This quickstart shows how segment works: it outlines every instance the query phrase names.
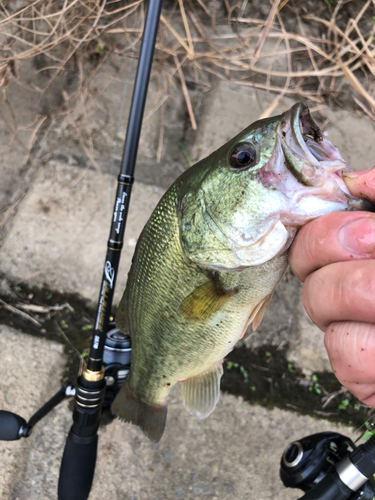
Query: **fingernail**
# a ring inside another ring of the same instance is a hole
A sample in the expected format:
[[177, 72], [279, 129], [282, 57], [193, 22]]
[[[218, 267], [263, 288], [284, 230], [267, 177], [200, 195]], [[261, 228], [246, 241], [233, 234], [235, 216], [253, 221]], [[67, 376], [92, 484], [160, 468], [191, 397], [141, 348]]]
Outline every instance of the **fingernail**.
[[342, 175], [343, 177], [354, 178], [358, 177], [370, 171], [368, 170], [370, 169], [364, 169], [356, 171], [344, 172]]
[[354, 253], [362, 255], [371, 255], [375, 249], [375, 219], [372, 217], [363, 217], [350, 222], [343, 226], [339, 232], [338, 237], [340, 244], [350, 253]]

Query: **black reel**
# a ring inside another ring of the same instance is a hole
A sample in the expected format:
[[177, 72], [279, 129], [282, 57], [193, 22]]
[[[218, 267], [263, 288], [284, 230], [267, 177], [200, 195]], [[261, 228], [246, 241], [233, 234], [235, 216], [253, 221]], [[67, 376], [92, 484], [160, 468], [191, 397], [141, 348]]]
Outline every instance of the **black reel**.
[[372, 478], [356, 488], [359, 484], [355, 477], [356, 469], [353, 474], [353, 464], [350, 457], [357, 455], [359, 450], [362, 446], [357, 448], [349, 438], [338, 433], [332, 432], [323, 432], [305, 437], [288, 445], [283, 454], [280, 466], [280, 477], [285, 486], [289, 488], [298, 488], [307, 493], [299, 499], [332, 500], [344, 499], [357, 500], [373, 500], [375, 493], [375, 484]]
[[119, 391], [122, 385], [129, 374], [131, 358], [131, 340], [130, 336], [123, 333], [118, 329], [116, 328], [114, 323], [110, 323], [109, 328], [110, 328], [106, 335], [105, 344], [103, 354], [103, 366], [105, 370], [106, 388], [105, 396], [103, 404], [103, 411], [110, 410], [114, 399]]

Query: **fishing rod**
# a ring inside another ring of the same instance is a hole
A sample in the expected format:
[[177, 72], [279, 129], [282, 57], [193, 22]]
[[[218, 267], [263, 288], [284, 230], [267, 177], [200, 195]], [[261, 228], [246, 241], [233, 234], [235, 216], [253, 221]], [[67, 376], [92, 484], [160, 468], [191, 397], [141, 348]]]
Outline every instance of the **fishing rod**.
[[58, 489], [58, 500], [82, 500], [88, 498], [94, 474], [98, 441], [97, 431], [99, 426], [106, 389], [105, 372], [103, 365], [103, 354], [119, 264], [130, 199], [140, 135], [160, 15], [162, 0], [149, 0], [143, 34], [128, 123], [113, 212], [97, 309], [93, 337], [87, 364], [78, 378], [73, 415], [73, 423], [67, 439], [61, 465]]

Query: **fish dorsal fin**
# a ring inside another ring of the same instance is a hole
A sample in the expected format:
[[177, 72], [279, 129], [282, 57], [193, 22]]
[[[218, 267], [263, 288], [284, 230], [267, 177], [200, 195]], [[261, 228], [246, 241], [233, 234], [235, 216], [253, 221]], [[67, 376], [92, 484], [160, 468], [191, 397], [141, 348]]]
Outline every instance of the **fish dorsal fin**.
[[182, 312], [185, 317], [192, 320], [204, 320], [209, 318], [215, 314], [228, 300], [232, 296], [238, 291], [234, 290], [227, 290], [223, 288], [218, 280], [211, 280], [198, 287], [189, 295], [185, 298], [181, 305]]
[[272, 293], [264, 299], [261, 303], [259, 308], [256, 313], [252, 321], [252, 328], [254, 332], [258, 328], [261, 323], [265, 313], [265, 311], [271, 300], [273, 295], [273, 293]]
[[222, 360], [214, 364], [211, 368], [198, 375], [185, 380], [182, 384], [182, 392], [185, 408], [199, 419], [204, 419], [210, 415], [219, 399], [220, 393], [220, 382], [223, 372]]

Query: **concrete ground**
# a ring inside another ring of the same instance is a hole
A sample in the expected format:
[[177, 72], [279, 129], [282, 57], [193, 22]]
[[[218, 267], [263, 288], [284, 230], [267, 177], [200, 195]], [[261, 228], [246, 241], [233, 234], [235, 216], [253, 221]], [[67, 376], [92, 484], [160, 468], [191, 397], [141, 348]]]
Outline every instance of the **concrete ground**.
[[[7, 222], [2, 231], [2, 245], [0, 249], [0, 273], [10, 282], [49, 287], [64, 292], [77, 292], [94, 303], [97, 298], [112, 208], [119, 147], [113, 145], [123, 81], [116, 79], [100, 97], [107, 116], [92, 110], [89, 121], [96, 133], [92, 154], [103, 173], [93, 167], [64, 122], [56, 125], [39, 147], [43, 160], [27, 164], [24, 150], [17, 141], [3, 152], [1, 167], [5, 181], [0, 188]], [[170, 399], [166, 432], [159, 444], [151, 444], [138, 429], [117, 421], [101, 429], [97, 471], [90, 499], [162, 500], [183, 499], [289, 499], [301, 496], [283, 488], [278, 476], [279, 461], [284, 448], [291, 441], [310, 433], [338, 428], [330, 423], [277, 409], [269, 411], [261, 407], [251, 407], [241, 399], [223, 393], [215, 412], [206, 420], [200, 422], [183, 410], [179, 388], [175, 388]], [[194, 160], [204, 157], [257, 118], [268, 106], [272, 96], [237, 89], [221, 81], [204, 95], [197, 113], [199, 128], [195, 134], [182, 119], [184, 103], [176, 96], [174, 104], [166, 110], [166, 138], [161, 166], [155, 160], [159, 125], [157, 114], [152, 115], [143, 129], [137, 174], [131, 205], [115, 301], [119, 299], [125, 285], [127, 272], [138, 235], [165, 188], [188, 166], [174, 138], [178, 135]], [[29, 440], [1, 444], [0, 500], [51, 500], [55, 498], [60, 460], [66, 436], [71, 424], [71, 415], [66, 402], [38, 425]], [[19, 412], [26, 418], [58, 388], [66, 360], [60, 345], [20, 333], [0, 324], [0, 346], [2, 369], [0, 385], [0, 408]], [[245, 341], [250, 347], [269, 342], [280, 345], [288, 341], [290, 359], [308, 371], [327, 369], [329, 365], [323, 346], [322, 335], [307, 318], [300, 303], [300, 283], [294, 279], [282, 283], [259, 331]], [[370, 121], [343, 110], [334, 111], [324, 107], [318, 120], [328, 119], [326, 132], [353, 168], [371, 167], [375, 158], [374, 127]], [[30, 98], [15, 85], [8, 94], [21, 121], [26, 105], [31, 106]], [[145, 116], [154, 104], [155, 94], [152, 87]], [[290, 101], [283, 101], [278, 111], [290, 107]], [[0, 129], [0, 137], [5, 143], [7, 131]], [[121, 140], [124, 128], [123, 123], [117, 133]], [[23, 172], [25, 182], [20, 183], [19, 176]], [[351, 434], [351, 430], [341, 428], [342, 433]], [[130, 95], [130, 90], [125, 103], [126, 111]]]

